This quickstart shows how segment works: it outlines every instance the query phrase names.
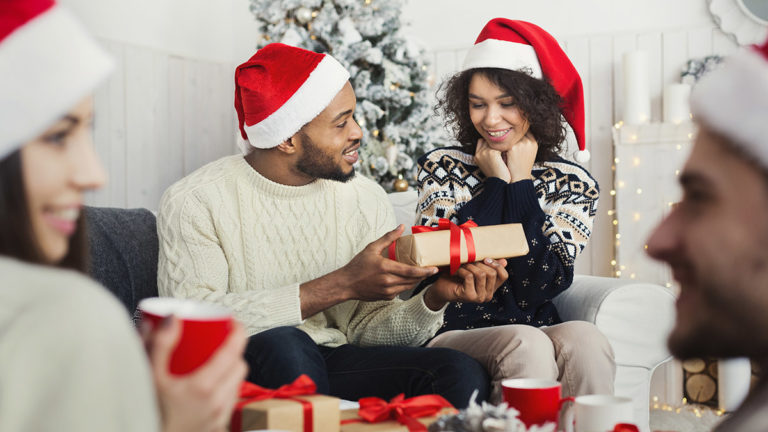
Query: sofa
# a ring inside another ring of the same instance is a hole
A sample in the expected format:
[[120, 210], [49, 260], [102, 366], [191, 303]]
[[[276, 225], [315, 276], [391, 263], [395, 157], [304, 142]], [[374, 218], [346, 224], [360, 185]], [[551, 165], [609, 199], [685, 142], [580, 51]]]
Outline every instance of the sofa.
[[[649, 430], [649, 398], [651, 375], [657, 367], [670, 359], [666, 346], [666, 338], [674, 319], [673, 305], [674, 297], [670, 291], [658, 285], [611, 278], [577, 275], [572, 286], [554, 300], [563, 320], [582, 320], [594, 323], [607, 336], [614, 350], [617, 366], [614, 394], [631, 397], [634, 401], [636, 422], [644, 432]], [[130, 312], [134, 312], [139, 301], [143, 298], [157, 295], [156, 281], [158, 246], [155, 216], [147, 209], [124, 209], [88, 207], [84, 212], [89, 228], [89, 242], [92, 261], [91, 275], [116, 295]], [[389, 194], [399, 224], [412, 225], [416, 201], [415, 192]]]

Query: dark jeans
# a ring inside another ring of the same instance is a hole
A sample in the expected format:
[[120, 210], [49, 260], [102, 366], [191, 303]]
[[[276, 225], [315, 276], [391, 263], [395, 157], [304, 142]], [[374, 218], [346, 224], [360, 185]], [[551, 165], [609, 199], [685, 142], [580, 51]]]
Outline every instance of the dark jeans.
[[248, 381], [269, 388], [275, 388], [292, 381], [301, 374], [307, 374], [316, 382], [318, 393], [355, 401], [363, 397], [374, 396], [389, 400], [402, 392], [408, 397], [426, 394], [440, 394], [458, 408], [465, 408], [473, 391], [478, 390], [478, 401], [486, 400], [489, 392], [489, 377], [481, 365], [469, 356], [451, 349], [395, 346], [361, 347], [347, 344], [336, 348], [318, 346], [305, 332], [293, 327], [278, 327], [251, 336], [246, 348], [245, 357], [250, 367]]

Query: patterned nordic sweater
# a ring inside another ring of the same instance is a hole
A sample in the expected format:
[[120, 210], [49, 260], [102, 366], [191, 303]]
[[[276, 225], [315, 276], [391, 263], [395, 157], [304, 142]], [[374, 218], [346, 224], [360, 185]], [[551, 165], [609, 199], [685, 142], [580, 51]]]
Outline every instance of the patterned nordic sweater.
[[369, 243], [395, 227], [394, 213], [382, 188], [360, 174], [346, 183], [320, 179], [305, 186], [288, 186], [272, 182], [251, 168], [242, 156], [229, 156], [206, 165], [170, 187], [162, 197], [158, 219], [160, 246], [158, 269], [158, 287], [161, 295], [191, 298], [217, 303], [230, 309], [246, 327], [249, 335], [278, 326], [296, 326], [307, 333], [317, 344], [333, 347], [348, 343], [359, 345], [421, 345], [436, 333], [443, 319], [443, 311], [432, 311], [424, 303], [422, 295], [406, 301], [399, 300], [370, 302], [345, 301], [302, 321], [299, 285], [327, 274], [345, 265]]
[[435, 149], [419, 159], [417, 224], [435, 226], [439, 218], [447, 218], [459, 224], [471, 219], [481, 226], [508, 223], [522, 223], [531, 251], [525, 256], [509, 259], [507, 268], [509, 277], [490, 302], [484, 304], [452, 303], [446, 311], [443, 325], [438, 333], [456, 329], [467, 329], [517, 323], [539, 326], [559, 323], [560, 319], [551, 299], [571, 285], [575, 259], [587, 244], [596, 212], [599, 192], [597, 182], [584, 168], [563, 159], [535, 164], [532, 171], [534, 179], [509, 184], [495, 177], [486, 178], [474, 162], [474, 157], [457, 147]]

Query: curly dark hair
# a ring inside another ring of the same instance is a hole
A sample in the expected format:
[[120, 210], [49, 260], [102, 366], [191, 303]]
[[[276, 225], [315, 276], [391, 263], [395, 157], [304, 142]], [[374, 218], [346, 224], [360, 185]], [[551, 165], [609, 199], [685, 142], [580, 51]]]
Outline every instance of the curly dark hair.
[[470, 119], [468, 94], [471, 80], [475, 74], [481, 74], [491, 82], [511, 95], [530, 125], [530, 132], [538, 143], [537, 162], [554, 160], [560, 153], [567, 133], [561, 119], [562, 99], [547, 79], [535, 79], [526, 72], [495, 68], [477, 68], [459, 72], [440, 85], [438, 93], [438, 102], [435, 111], [446, 119], [448, 127], [465, 150], [474, 154], [477, 142], [481, 137]]

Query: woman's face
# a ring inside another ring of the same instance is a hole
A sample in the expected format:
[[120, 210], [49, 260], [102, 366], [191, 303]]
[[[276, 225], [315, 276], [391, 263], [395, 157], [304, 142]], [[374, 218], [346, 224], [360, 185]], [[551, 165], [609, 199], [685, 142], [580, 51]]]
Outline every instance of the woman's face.
[[85, 191], [103, 186], [106, 176], [92, 145], [91, 131], [93, 115], [92, 99], [89, 97], [78, 104], [68, 113], [61, 118], [39, 137], [25, 144], [21, 150], [22, 170], [32, 229], [41, 252], [46, 261], [53, 264], [62, 260], [68, 254], [70, 237], [75, 233]]
[[482, 74], [476, 73], [472, 76], [469, 86], [468, 104], [471, 121], [478, 132], [491, 148], [505, 153], [529, 131], [529, 124], [524, 113], [519, 108], [510, 94], [490, 81]]

